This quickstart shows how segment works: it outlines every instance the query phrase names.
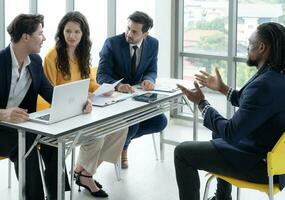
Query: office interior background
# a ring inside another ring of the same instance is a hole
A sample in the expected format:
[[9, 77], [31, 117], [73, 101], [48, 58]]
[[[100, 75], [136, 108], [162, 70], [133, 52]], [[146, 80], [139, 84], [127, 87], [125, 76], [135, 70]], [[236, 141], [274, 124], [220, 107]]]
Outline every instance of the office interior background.
[[[40, 0], [0, 0], [0, 47], [3, 48], [9, 44], [9, 36], [6, 31], [6, 27], [17, 14], [24, 13], [39, 13], [45, 15], [44, 34], [47, 39], [44, 43], [40, 54], [43, 58], [50, 48], [54, 47], [54, 37], [58, 22], [66, 12], [74, 10], [82, 12], [87, 18], [91, 29], [92, 49], [92, 66], [98, 65], [100, 51], [106, 38], [124, 32], [127, 24], [127, 18], [132, 12], [139, 10], [148, 13], [154, 20], [154, 26], [149, 34], [159, 39], [158, 72], [158, 77], [167, 77], [188, 80], [193, 80], [193, 75], [201, 69], [211, 73], [217, 66], [221, 73], [223, 80], [229, 85], [238, 89], [256, 72], [256, 68], [246, 67], [247, 46], [249, 36], [259, 24], [272, 21], [285, 25], [285, 0], [142, 0]], [[174, 200], [178, 199], [173, 162], [173, 146], [166, 145], [166, 156], [164, 162], [156, 161], [154, 156], [151, 137], [146, 136], [134, 142], [130, 150], [130, 168], [122, 171], [122, 180], [118, 182], [112, 165], [102, 165], [98, 173], [99, 179], [105, 186], [110, 195], [109, 199], [121, 200], [149, 200], [153, 199], [162, 200]], [[171, 113], [170, 123], [166, 131], [166, 136], [177, 141], [192, 140], [192, 125], [193, 115], [189, 108], [185, 107]], [[230, 117], [236, 110], [227, 102], [225, 97], [218, 93], [203, 89], [210, 103], [225, 116]], [[6, 180], [7, 175], [6, 171], [7, 161], [0, 161], [0, 193], [4, 195], [4, 199], [17, 199], [17, 181], [13, 171], [12, 189], [7, 189]], [[266, 195], [255, 191], [242, 190], [242, 199], [267, 199]], [[200, 115], [199, 118], [198, 140], [208, 140], [212, 137], [210, 131], [202, 127]], [[75, 199], [95, 199], [86, 192], [79, 193], [75, 190]], [[201, 171], [201, 190], [202, 192], [206, 179]], [[275, 196], [277, 200], [285, 199], [284, 192]], [[214, 192], [214, 185], [210, 193]]]

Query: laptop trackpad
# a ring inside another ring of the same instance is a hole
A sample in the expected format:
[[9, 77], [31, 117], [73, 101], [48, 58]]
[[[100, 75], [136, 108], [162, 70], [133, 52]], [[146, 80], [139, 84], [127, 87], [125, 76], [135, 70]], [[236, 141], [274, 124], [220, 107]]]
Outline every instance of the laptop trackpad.
[[35, 118], [38, 119], [48, 121], [50, 120], [50, 114], [48, 114], [41, 116]]

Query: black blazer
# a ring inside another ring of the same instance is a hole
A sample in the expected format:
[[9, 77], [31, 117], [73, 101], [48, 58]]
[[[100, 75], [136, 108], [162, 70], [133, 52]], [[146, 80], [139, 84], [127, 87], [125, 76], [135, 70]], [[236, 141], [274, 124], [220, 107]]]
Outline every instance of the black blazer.
[[[37, 99], [39, 93], [43, 98], [49, 102], [51, 102], [52, 98], [53, 88], [49, 82], [44, 74], [42, 65], [42, 61], [39, 55], [35, 54], [31, 54], [30, 57], [31, 62], [28, 67], [28, 69], [32, 79], [32, 83], [19, 107], [25, 109], [27, 109], [29, 113], [36, 111]], [[7, 104], [9, 96], [10, 88], [11, 84], [12, 66], [11, 54], [10, 49], [10, 45], [4, 49], [0, 51], [0, 109], [6, 109]], [[6, 133], [18, 133], [15, 129], [8, 128], [0, 125], [0, 132], [1, 136], [0, 143], [0, 155], [7, 156], [9, 147], [13, 148], [13, 146], [17, 145], [17, 141], [11, 141], [11, 134]]]

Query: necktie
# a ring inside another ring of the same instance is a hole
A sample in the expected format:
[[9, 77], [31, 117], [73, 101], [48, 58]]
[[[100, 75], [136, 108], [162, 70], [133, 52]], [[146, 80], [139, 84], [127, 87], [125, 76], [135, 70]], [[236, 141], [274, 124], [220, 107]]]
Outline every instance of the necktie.
[[136, 51], [138, 47], [136, 46], [134, 46], [132, 47], [134, 51], [133, 55], [131, 59], [131, 78], [134, 79], [136, 72], [136, 59], [137, 61]]

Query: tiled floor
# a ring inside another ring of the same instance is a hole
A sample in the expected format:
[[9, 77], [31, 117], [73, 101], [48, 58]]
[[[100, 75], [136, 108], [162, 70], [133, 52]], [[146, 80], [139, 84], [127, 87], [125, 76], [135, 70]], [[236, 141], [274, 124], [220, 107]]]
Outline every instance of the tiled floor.
[[[145, 136], [134, 141], [130, 147], [129, 152], [129, 169], [125, 170], [122, 170], [122, 180], [117, 182], [114, 165], [105, 162], [99, 169], [95, 177], [102, 184], [109, 195], [109, 200], [178, 200], [178, 193], [176, 184], [173, 160], [173, 154], [174, 146], [166, 145], [165, 162], [157, 161], [155, 158], [151, 136]], [[0, 200], [18, 200], [18, 186], [14, 171], [13, 170], [12, 186], [11, 190], [7, 188], [7, 160], [2, 160], [0, 163], [1, 174], [0, 175]], [[192, 134], [191, 123], [179, 120], [171, 120], [169, 126], [166, 131], [166, 138], [179, 139], [179, 141], [188, 140], [192, 140]], [[241, 192], [241, 199], [246, 200], [263, 200], [267, 199], [266, 195], [262, 193], [250, 190], [243, 189]], [[85, 189], [78, 193], [77, 186], [74, 190], [75, 200], [88, 200], [95, 199]], [[206, 140], [210, 139], [210, 132], [199, 126], [199, 140]], [[200, 172], [201, 184], [201, 192], [203, 192], [206, 178], [204, 176], [206, 172]], [[285, 200], [285, 192], [283, 191], [275, 196], [275, 200]], [[210, 194], [213, 194], [215, 185], [214, 182], [210, 189]], [[69, 192], [66, 192], [66, 199], [69, 199]], [[68, 157], [67, 162], [68, 167], [70, 162]], [[233, 195], [235, 195], [236, 190], [234, 189]], [[155, 136], [158, 140], [158, 135]]]

